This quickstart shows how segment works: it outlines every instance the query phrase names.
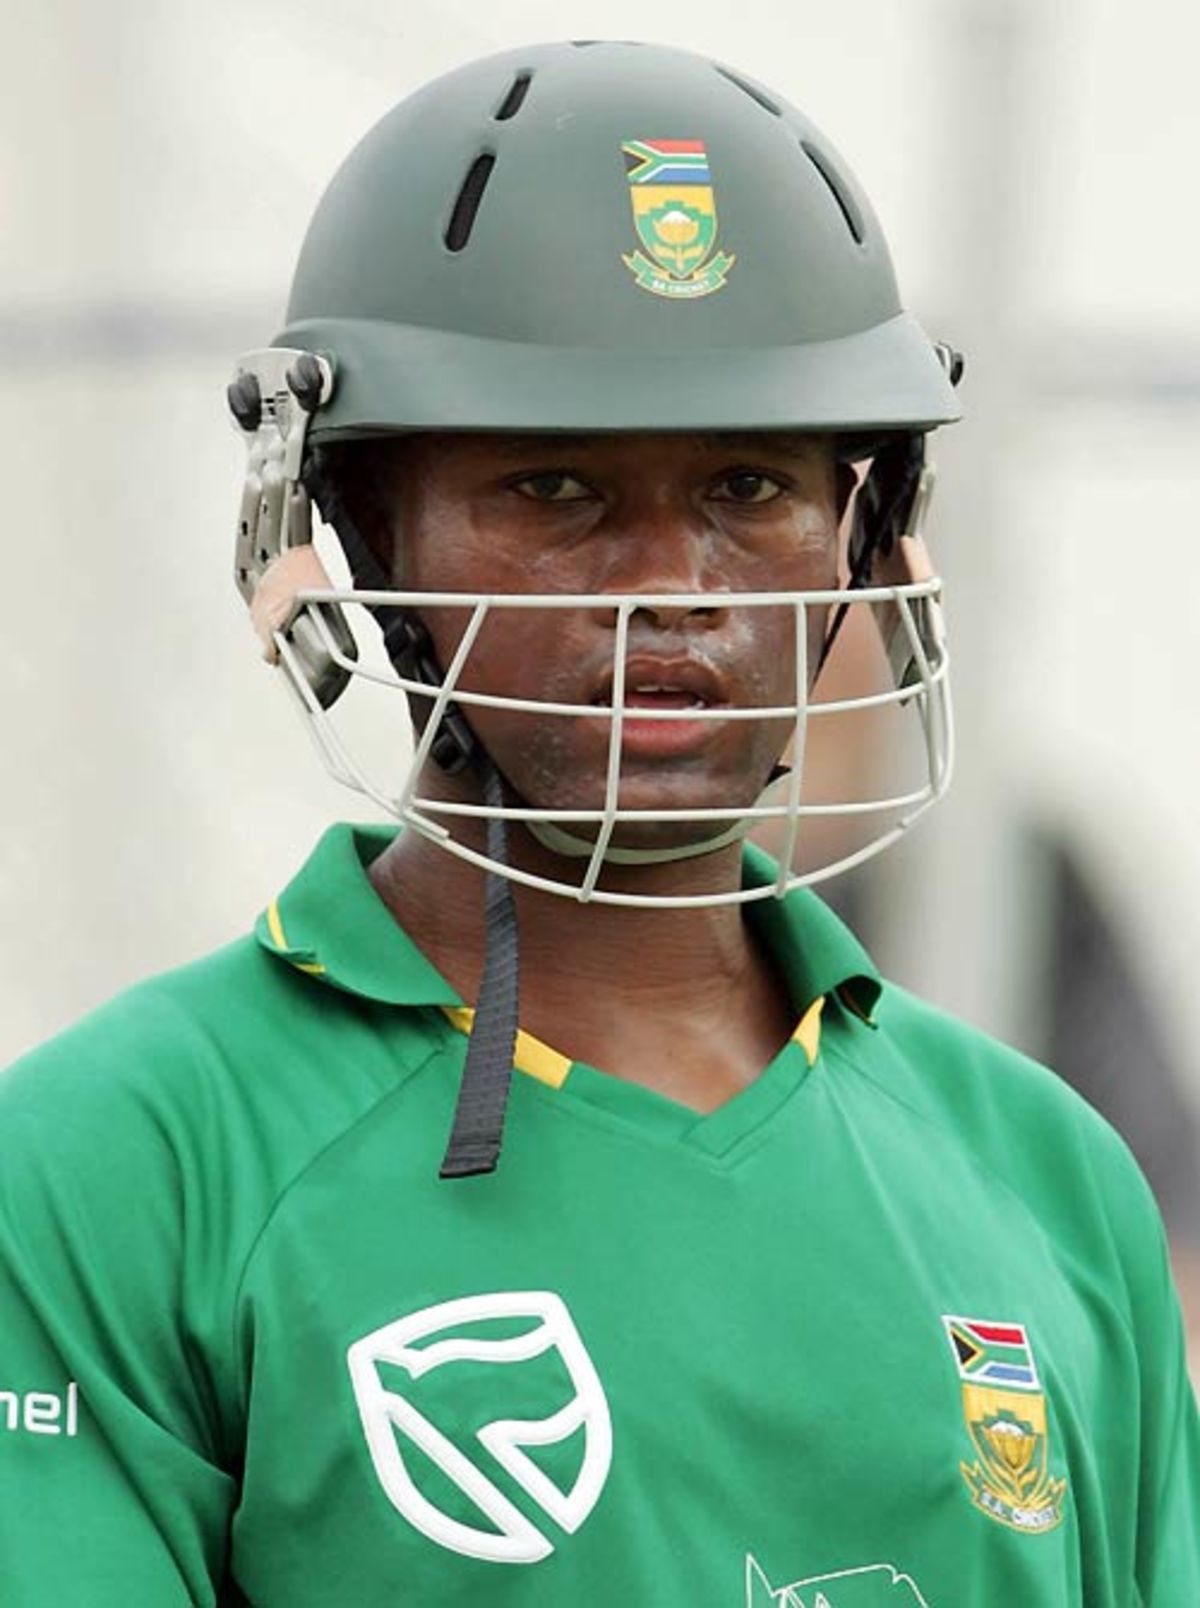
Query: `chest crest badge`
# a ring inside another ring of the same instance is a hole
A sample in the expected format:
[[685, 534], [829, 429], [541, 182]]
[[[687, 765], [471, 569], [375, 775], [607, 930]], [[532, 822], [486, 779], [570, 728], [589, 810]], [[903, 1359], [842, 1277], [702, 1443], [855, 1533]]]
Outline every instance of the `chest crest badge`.
[[1055, 1528], [1062, 1520], [1067, 1481], [1051, 1476], [1047, 1406], [1026, 1329], [1017, 1323], [943, 1316], [943, 1322], [961, 1383], [966, 1428], [975, 1454], [975, 1462], [962, 1461], [960, 1468], [975, 1506], [988, 1517], [1024, 1533], [1041, 1533]]
[[670, 139], [626, 141], [622, 147], [629, 184], [634, 223], [644, 249], [622, 256], [640, 288], [662, 297], [674, 299], [703, 297], [722, 288], [737, 257], [717, 249], [717, 214], [706, 148], [701, 140]]

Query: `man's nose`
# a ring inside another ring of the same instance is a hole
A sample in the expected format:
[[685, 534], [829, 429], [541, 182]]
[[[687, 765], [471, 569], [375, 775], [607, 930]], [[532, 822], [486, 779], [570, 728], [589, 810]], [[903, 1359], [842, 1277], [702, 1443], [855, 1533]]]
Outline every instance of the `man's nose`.
[[[675, 501], [660, 503], [642, 503], [614, 524], [605, 541], [600, 591], [647, 599], [631, 611], [661, 628], [677, 626], [686, 620], [691, 625], [717, 625], [725, 612], [724, 604], [707, 599], [728, 589], [727, 579], [717, 573], [716, 543], [701, 511]], [[704, 594], [704, 603], [669, 603], [671, 596], [695, 597]], [[616, 618], [605, 609], [608, 624]]]

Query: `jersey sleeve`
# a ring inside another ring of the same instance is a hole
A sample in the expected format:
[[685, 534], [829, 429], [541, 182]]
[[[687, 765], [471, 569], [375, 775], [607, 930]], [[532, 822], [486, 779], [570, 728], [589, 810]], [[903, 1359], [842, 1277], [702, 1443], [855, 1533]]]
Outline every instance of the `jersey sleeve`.
[[1157, 1307], [1148, 1301], [1140, 1338], [1145, 1384], [1143, 1428], [1145, 1440], [1137, 1569], [1139, 1595], [1144, 1608], [1191, 1608], [1200, 1601], [1200, 1417], [1189, 1374], [1183, 1329], [1162, 1237], [1150, 1267], [1157, 1269]]
[[114, 1608], [136, 1604], [205, 1608], [231, 1601], [219, 1587], [236, 1482], [223, 1463], [212, 1379], [198, 1335], [189, 1333], [181, 1270], [190, 1214], [199, 1209], [160, 1113], [125, 1076], [126, 1046], [98, 1050], [104, 1028], [75, 1029], [0, 1078], [0, 1568], [4, 1608], [59, 1608], [67, 1602]]
[[1109, 1129], [1110, 1163], [1116, 1151], [1116, 1164], [1106, 1168], [1109, 1215], [1125, 1275], [1129, 1313], [1137, 1348], [1141, 1382], [1140, 1424], [1141, 1448], [1135, 1563], [1136, 1608], [1194, 1608], [1200, 1601], [1200, 1416], [1188, 1369], [1187, 1347], [1161, 1218], [1147, 1183], [1123, 1143]]

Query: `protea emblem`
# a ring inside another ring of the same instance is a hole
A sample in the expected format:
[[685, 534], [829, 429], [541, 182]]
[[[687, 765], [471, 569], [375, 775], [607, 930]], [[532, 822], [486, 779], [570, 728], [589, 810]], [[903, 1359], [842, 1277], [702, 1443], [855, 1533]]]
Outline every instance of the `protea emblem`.
[[644, 249], [622, 256], [640, 287], [667, 298], [692, 298], [706, 295], [723, 287], [736, 258], [732, 253], [715, 252], [718, 223], [705, 143], [697, 140], [631, 140], [622, 146], [629, 183], [635, 225]]
[[977, 1461], [959, 1465], [976, 1508], [990, 1517], [1017, 1530], [1036, 1533], [1052, 1529], [1061, 1522], [1067, 1481], [1051, 1476], [1047, 1408], [1027, 1333], [1021, 1324], [945, 1316], [943, 1320], [962, 1384], [964, 1416]]

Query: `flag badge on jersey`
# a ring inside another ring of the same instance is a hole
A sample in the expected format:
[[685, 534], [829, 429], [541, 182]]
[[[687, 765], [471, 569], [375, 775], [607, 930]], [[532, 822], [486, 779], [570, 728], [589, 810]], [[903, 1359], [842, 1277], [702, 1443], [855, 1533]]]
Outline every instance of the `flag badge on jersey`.
[[1022, 1325], [994, 1323], [948, 1317], [944, 1321], [955, 1353], [961, 1378], [970, 1383], [982, 1383], [1036, 1390], [1039, 1384], [1026, 1332]]
[[635, 226], [645, 251], [633, 251], [622, 258], [640, 287], [664, 298], [685, 299], [704, 296], [722, 288], [736, 259], [735, 255], [715, 250], [718, 226], [714, 194], [706, 149], [703, 141], [679, 139], [637, 139], [622, 145]]
[[947, 1315], [942, 1318], [961, 1384], [966, 1427], [977, 1461], [959, 1465], [975, 1506], [985, 1515], [1021, 1532], [1039, 1533], [1053, 1528], [1062, 1521], [1066, 1480], [1051, 1475], [1047, 1407], [1027, 1331], [1022, 1324]]

